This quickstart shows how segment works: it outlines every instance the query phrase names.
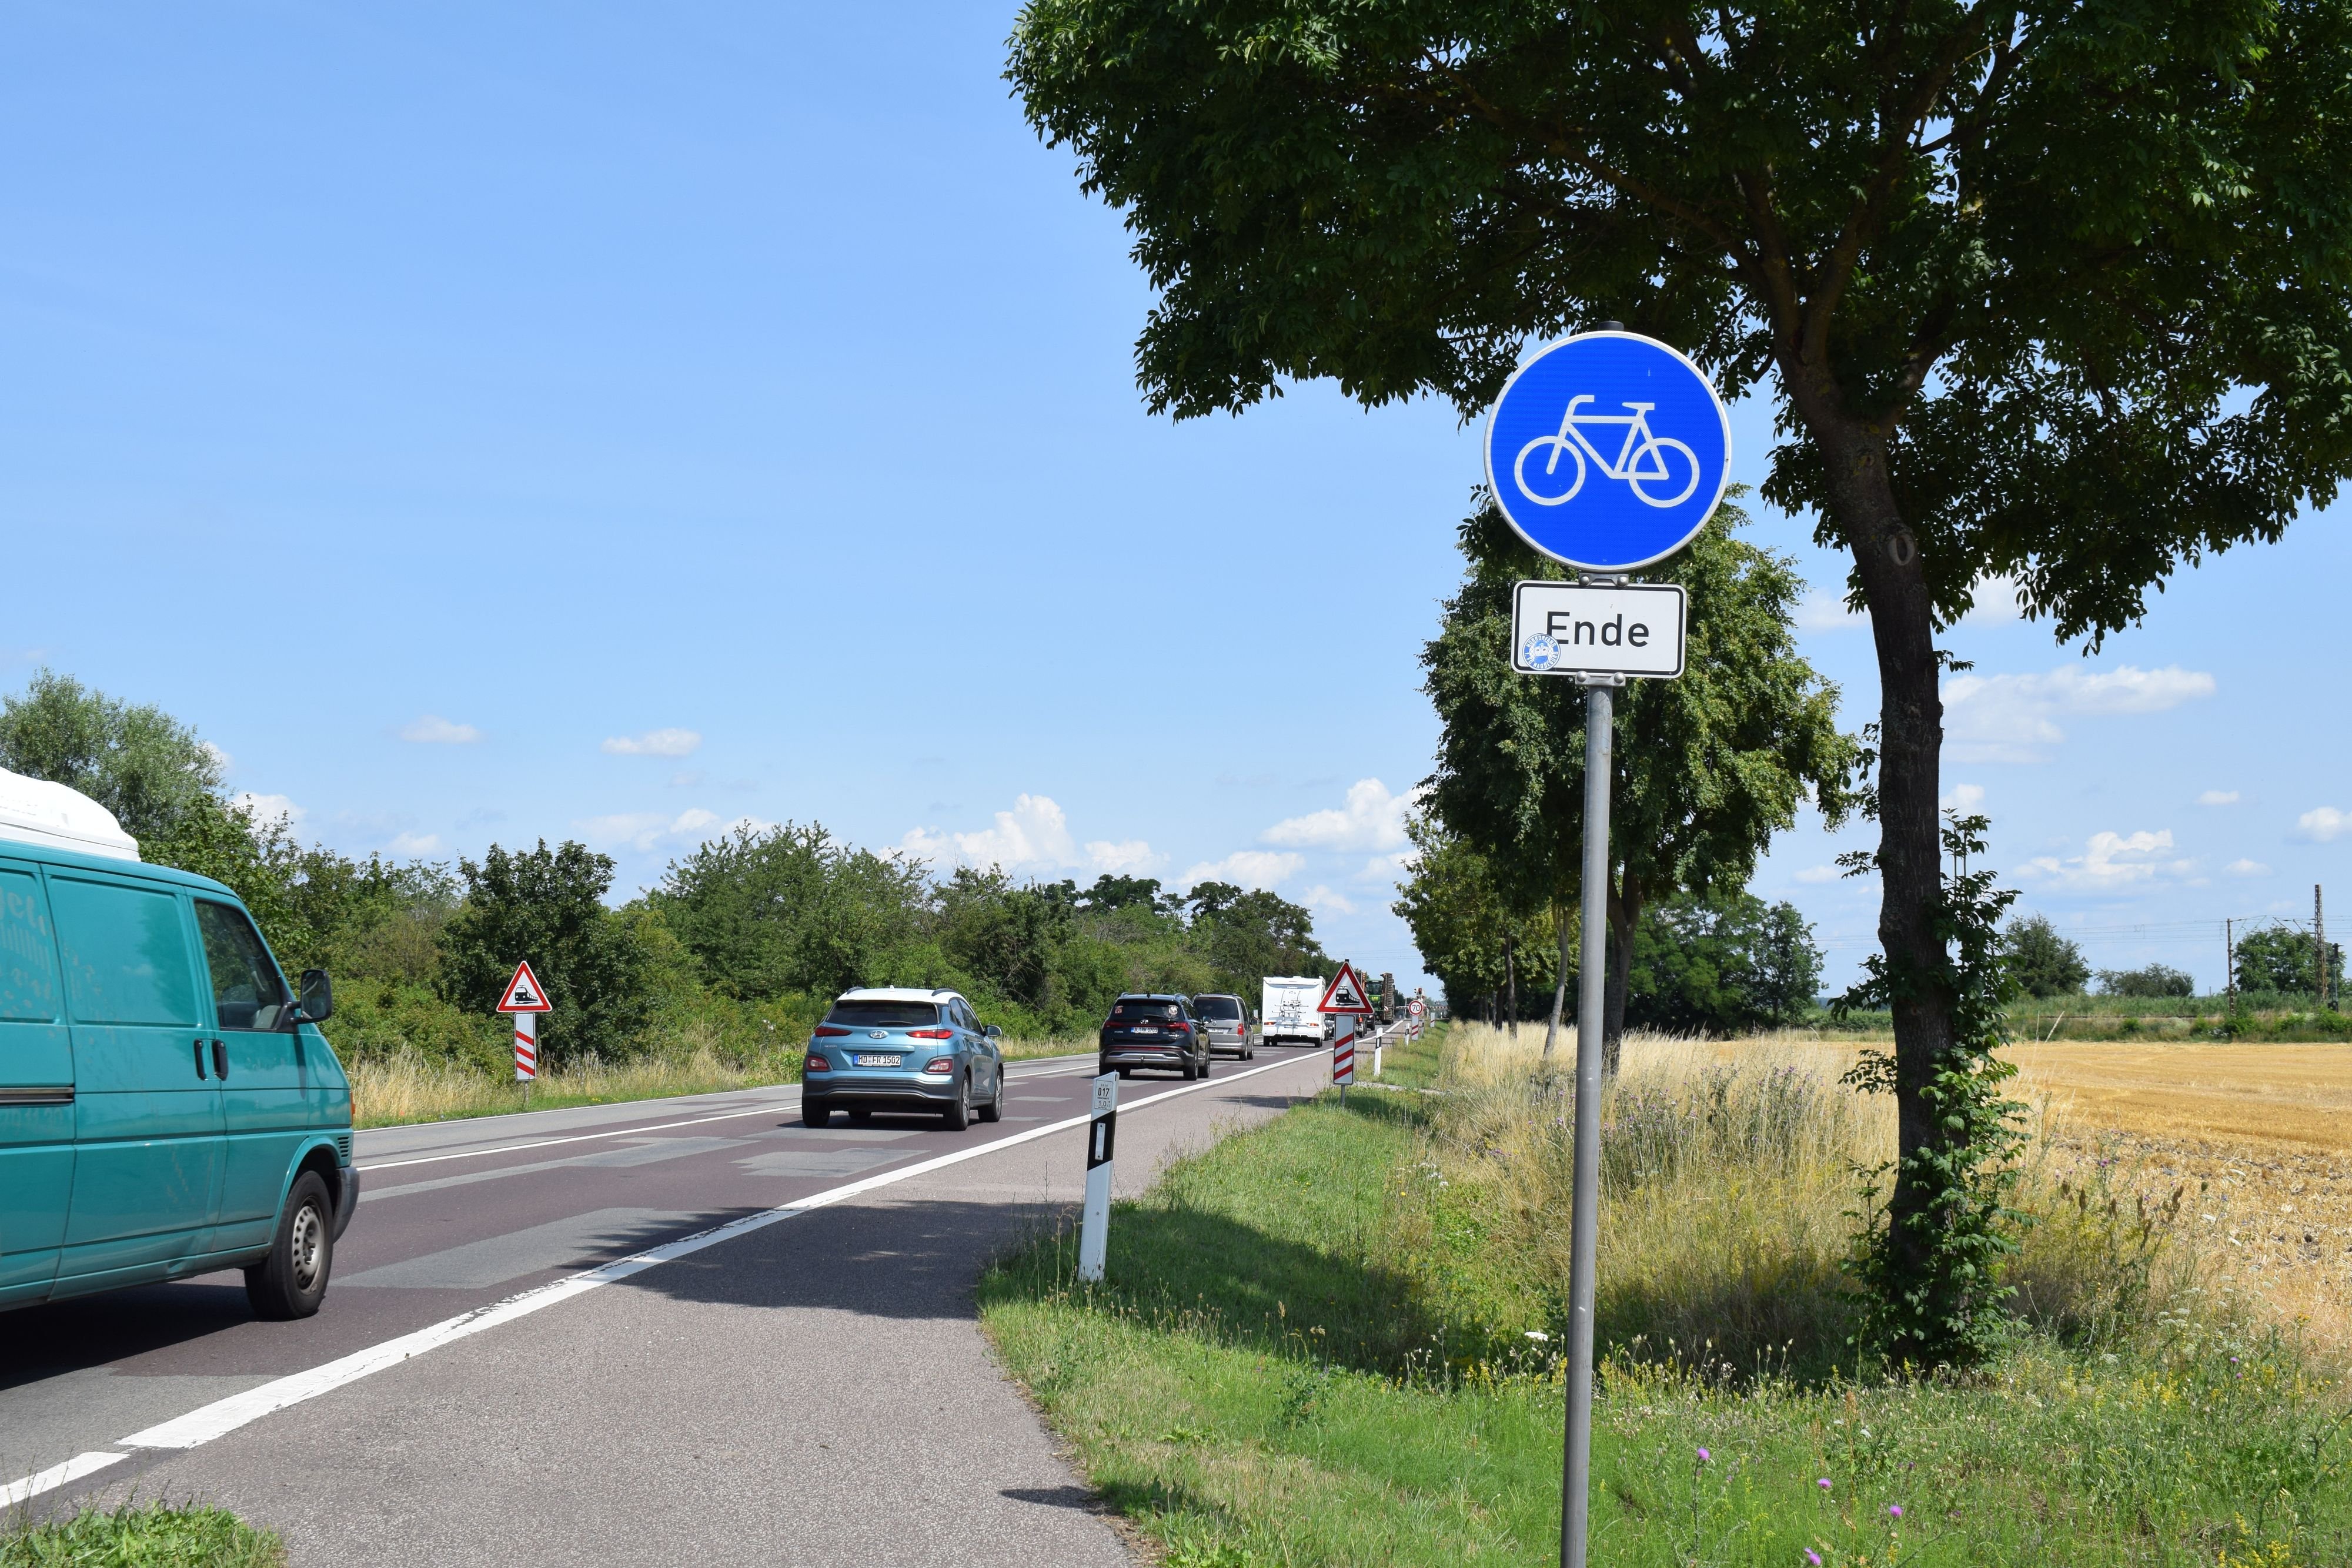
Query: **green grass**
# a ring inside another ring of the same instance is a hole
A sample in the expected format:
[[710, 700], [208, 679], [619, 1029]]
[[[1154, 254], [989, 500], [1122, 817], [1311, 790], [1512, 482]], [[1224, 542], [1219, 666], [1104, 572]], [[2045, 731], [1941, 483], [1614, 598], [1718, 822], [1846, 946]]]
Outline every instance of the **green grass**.
[[[1343, 1112], [1333, 1093], [1173, 1167], [1148, 1198], [1114, 1210], [1105, 1286], [1076, 1286], [1071, 1237], [1045, 1237], [991, 1271], [981, 1287], [987, 1332], [1108, 1500], [1164, 1546], [1174, 1568], [1338, 1563], [1543, 1563], [1557, 1561], [1562, 1396], [1552, 1350], [1558, 1318], [1507, 1242], [1528, 1218], [1491, 1211], [1512, 1189], [1450, 1180], [1433, 1127], [1447, 1102], [1432, 1095], [1357, 1091]], [[1606, 1369], [1596, 1417], [1594, 1563], [1603, 1564], [1803, 1564], [1809, 1550], [1828, 1564], [2323, 1564], [2352, 1562], [2352, 1455], [2342, 1394], [2278, 1335], [2175, 1315], [2130, 1343], [2070, 1350], [2027, 1333], [1990, 1376], [1966, 1385], [1808, 1381], [1639, 1361], [1622, 1344]], [[1391, 1051], [1388, 1082], [1437, 1077], [1434, 1050]]]
[[0, 1568], [277, 1568], [286, 1561], [283, 1546], [274, 1534], [247, 1526], [230, 1513], [215, 1508], [126, 1505], [109, 1513], [89, 1509], [68, 1521], [0, 1532]]

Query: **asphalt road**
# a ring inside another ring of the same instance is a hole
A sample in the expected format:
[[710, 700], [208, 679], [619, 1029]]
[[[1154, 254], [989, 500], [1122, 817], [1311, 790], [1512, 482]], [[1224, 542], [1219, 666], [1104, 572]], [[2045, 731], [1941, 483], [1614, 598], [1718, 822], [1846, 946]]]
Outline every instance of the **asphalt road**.
[[[0, 1496], [37, 1513], [123, 1495], [217, 1500], [284, 1532], [298, 1563], [807, 1562], [1126, 1563], [1131, 1560], [1018, 1394], [998, 1375], [974, 1322], [970, 1286], [989, 1254], [1070, 1210], [1083, 1187], [1083, 1127], [1094, 1063], [1090, 1057], [1011, 1066], [1005, 1121], [950, 1134], [931, 1119], [877, 1115], [868, 1126], [803, 1127], [792, 1087], [361, 1133], [356, 1155], [367, 1182], [320, 1314], [292, 1325], [254, 1322], [233, 1273], [0, 1315]], [[1140, 1192], [1166, 1157], [1318, 1092], [1328, 1071], [1327, 1053], [1267, 1051], [1199, 1084], [1138, 1078], [1122, 1084], [1118, 1188]]]

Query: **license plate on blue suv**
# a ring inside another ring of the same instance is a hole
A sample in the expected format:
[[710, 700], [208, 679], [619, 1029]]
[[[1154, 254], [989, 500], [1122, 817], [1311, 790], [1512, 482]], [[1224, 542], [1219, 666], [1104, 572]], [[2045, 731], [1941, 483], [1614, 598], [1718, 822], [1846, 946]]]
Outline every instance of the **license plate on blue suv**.
[[855, 1064], [860, 1066], [894, 1068], [899, 1066], [903, 1059], [900, 1054], [858, 1053], [854, 1057]]

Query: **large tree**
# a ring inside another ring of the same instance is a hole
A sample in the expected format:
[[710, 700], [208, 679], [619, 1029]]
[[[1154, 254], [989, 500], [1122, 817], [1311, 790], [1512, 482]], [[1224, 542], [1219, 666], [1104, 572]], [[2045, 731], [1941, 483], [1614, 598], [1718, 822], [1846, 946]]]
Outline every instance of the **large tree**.
[[[1604, 1051], [1612, 1071], [1623, 1030], [1633, 937], [1646, 907], [1665, 898], [1723, 895], [1744, 889], [1773, 832], [1790, 827], [1809, 795], [1833, 824], [1845, 815], [1857, 748], [1835, 726], [1836, 691], [1796, 651], [1791, 614], [1802, 584], [1789, 559], [1738, 538], [1741, 513], [1728, 504], [1683, 554], [1653, 572], [1686, 589], [1688, 624], [1685, 674], [1673, 681], [1633, 681], [1613, 709], [1615, 777], [1611, 835]], [[1560, 576], [1487, 508], [1465, 521], [1460, 534], [1468, 570], [1423, 660], [1443, 730], [1428, 808], [1500, 869], [1507, 867], [1520, 905], [1549, 899], [1562, 936], [1553, 1020], [1577, 959], [1566, 946], [1580, 890], [1586, 703], [1573, 680], [1519, 676], [1509, 665], [1512, 583], [1527, 576]]]
[[1160, 294], [1137, 350], [1148, 402], [1181, 416], [1247, 407], [1290, 379], [1329, 376], [1367, 404], [1437, 393], [1471, 416], [1487, 402], [1528, 342], [1612, 317], [1685, 348], [1731, 396], [1761, 388], [1779, 412], [1770, 498], [1814, 516], [1822, 540], [1848, 553], [1852, 597], [1870, 615], [1881, 682], [1876, 798], [1884, 977], [1894, 1011], [1900, 1156], [1889, 1207], [1901, 1270], [1926, 1270], [1950, 1124], [1933, 1112], [1938, 1075], [1980, 1051], [1959, 1020], [1986, 1016], [1963, 996], [1939, 834], [1939, 629], [1963, 612], [1988, 574], [2013, 575], [2021, 601], [2069, 640], [2126, 626], [2175, 566], [2244, 540], [2275, 538], [2301, 508], [2331, 499], [2352, 462], [2352, 5], [2342, 0], [1861, 0], [1826, 5], [1664, 0], [1032, 0], [1019, 19], [1009, 72], [1042, 134], [1076, 151], [1085, 187], [1126, 212], [1137, 258]]
[[1488, 1007], [1516, 1030], [1522, 983], [1531, 993], [1554, 987], [1557, 951], [1572, 944], [1559, 942], [1548, 901], [1532, 909], [1506, 889], [1517, 882], [1501, 875], [1485, 854], [1423, 810], [1407, 817], [1405, 826], [1415, 850], [1412, 869], [1391, 910], [1406, 922], [1426, 968], [1442, 980], [1454, 1015], [1468, 1019], [1477, 1007]]

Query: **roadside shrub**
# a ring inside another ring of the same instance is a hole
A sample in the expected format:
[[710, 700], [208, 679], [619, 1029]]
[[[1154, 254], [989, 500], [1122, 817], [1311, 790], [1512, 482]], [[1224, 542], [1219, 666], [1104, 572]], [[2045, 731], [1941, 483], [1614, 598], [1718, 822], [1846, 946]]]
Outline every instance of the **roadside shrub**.
[[2124, 971], [2099, 970], [2097, 979], [2101, 993], [2111, 996], [2132, 998], [2188, 998], [2196, 994], [2192, 977], [2181, 970], [2158, 963], [2153, 963], [2140, 968]]

